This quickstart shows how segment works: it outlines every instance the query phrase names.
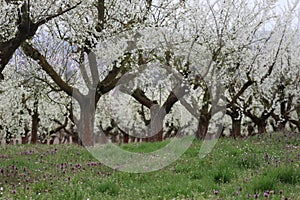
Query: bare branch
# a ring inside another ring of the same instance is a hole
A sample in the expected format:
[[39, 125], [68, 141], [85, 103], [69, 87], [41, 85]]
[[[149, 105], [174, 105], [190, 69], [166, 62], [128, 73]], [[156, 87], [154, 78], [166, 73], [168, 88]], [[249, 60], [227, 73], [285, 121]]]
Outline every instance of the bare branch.
[[72, 96], [72, 94], [75, 98], [79, 98], [78, 100], [80, 99], [82, 95], [81, 94], [78, 90], [68, 85], [59, 75], [54, 69], [54, 67], [50, 65], [45, 57], [36, 49], [26, 42], [24, 42], [22, 46], [23, 51], [27, 56], [32, 58], [32, 59], [37, 61], [38, 63], [42, 68], [52, 79], [63, 91], [67, 93], [67, 95]]

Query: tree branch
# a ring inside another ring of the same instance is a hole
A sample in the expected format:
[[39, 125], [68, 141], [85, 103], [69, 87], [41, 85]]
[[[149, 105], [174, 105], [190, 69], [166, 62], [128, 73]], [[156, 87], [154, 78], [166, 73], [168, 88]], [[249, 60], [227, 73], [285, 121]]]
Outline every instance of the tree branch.
[[82, 96], [80, 92], [76, 89], [68, 85], [59, 75], [54, 69], [54, 67], [50, 65], [44, 56], [36, 49], [26, 42], [24, 42], [22, 46], [22, 49], [25, 54], [26, 55], [34, 60], [38, 62], [38, 63], [42, 68], [52, 79], [66, 94], [70, 96], [74, 96], [78, 100], [80, 100], [81, 96]]
[[3, 42], [0, 42], [0, 81], [4, 79], [4, 77], [2, 73], [5, 67], [11, 59], [17, 48], [19, 48], [24, 41], [29, 38], [35, 35], [36, 32], [39, 27], [40, 26], [53, 19], [75, 8], [80, 4], [81, 4], [81, 1], [75, 5], [71, 7], [57, 13], [49, 16], [35, 23], [30, 19], [29, 14], [30, 5], [26, 3], [26, 1], [25, 0], [21, 8], [21, 13], [19, 13], [19, 18], [20, 16], [19, 22], [15, 36], [11, 39], [7, 41]]
[[48, 16], [40, 20], [34, 24], [34, 25], [38, 27], [55, 18], [66, 13], [67, 12], [74, 9], [83, 2], [81, 2], [81, 1], [79, 2], [73, 6], [70, 7], [64, 10], [62, 10], [54, 14]]

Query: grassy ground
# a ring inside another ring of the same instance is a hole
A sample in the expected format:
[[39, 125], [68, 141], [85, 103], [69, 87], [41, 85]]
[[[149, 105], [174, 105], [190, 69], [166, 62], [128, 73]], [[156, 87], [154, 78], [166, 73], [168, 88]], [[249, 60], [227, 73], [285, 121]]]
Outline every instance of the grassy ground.
[[[225, 139], [220, 139], [210, 155], [200, 160], [198, 154], [202, 142], [195, 141], [181, 158], [167, 167], [159, 171], [142, 174], [130, 174], [106, 167], [100, 161], [96, 160], [83, 148], [70, 145], [51, 146], [41, 145], [34, 146], [30, 145], [22, 146], [0, 146], [0, 199], [125, 199], [226, 199], [300, 199], [300, 134], [286, 134], [276, 133], [271, 138], [268, 134], [263, 137], [255, 137], [241, 140]], [[132, 144], [121, 146], [127, 150], [141, 152], [150, 152], [159, 148], [167, 143], [167, 141], [162, 143]]]

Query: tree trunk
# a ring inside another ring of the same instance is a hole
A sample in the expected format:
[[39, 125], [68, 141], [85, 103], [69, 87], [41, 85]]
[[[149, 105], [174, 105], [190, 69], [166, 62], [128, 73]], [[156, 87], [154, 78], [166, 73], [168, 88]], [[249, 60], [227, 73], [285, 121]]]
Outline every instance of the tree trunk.
[[208, 124], [207, 122], [203, 123], [202, 121], [202, 124], [199, 120], [198, 128], [196, 136], [198, 139], [204, 139], [207, 133], [208, 129]]
[[52, 137], [51, 138], [49, 142], [49, 145], [53, 145], [54, 143], [54, 139], [56, 138]]
[[232, 125], [231, 123], [232, 127], [230, 132], [230, 136], [234, 136], [232, 137], [236, 138], [241, 136], [241, 124], [242, 118], [241, 111], [237, 106], [233, 105], [234, 106], [231, 106], [230, 110], [227, 110], [226, 113], [231, 117]]
[[79, 127], [79, 135], [82, 142], [84, 146], [93, 146], [94, 144], [94, 128], [95, 112], [95, 108], [94, 104], [90, 104], [89, 100], [88, 102], [85, 102], [81, 103], [80, 110], [80, 119], [78, 129]]
[[163, 122], [164, 118], [166, 115], [166, 111], [157, 104], [155, 104], [151, 106], [150, 111], [151, 115], [150, 130], [150, 135], [149, 140], [150, 142], [161, 141], [163, 140]]
[[171, 111], [172, 106], [178, 101], [178, 98], [182, 97], [184, 94], [185, 88], [180, 86], [176, 86], [170, 93], [167, 99], [163, 104], [161, 107], [156, 100], [151, 101], [145, 94], [145, 92], [140, 89], [136, 89], [132, 95], [132, 97], [133, 97], [144, 106], [150, 109], [151, 116], [150, 120], [146, 119], [144, 112], [142, 107], [141, 115], [146, 126], [149, 126], [149, 122], [150, 124], [150, 131], [148, 131], [149, 135], [146, 135], [149, 137], [143, 138], [140, 140], [145, 142], [154, 141], [162, 141], [163, 139], [163, 122], [166, 115], [167, 114]]
[[35, 99], [33, 112], [32, 119], [31, 136], [31, 144], [35, 144], [37, 143], [38, 133], [39, 116], [38, 111], [38, 101], [39, 100]]
[[247, 127], [248, 136], [250, 136], [254, 135], [254, 127], [250, 124], [248, 124]]
[[210, 114], [206, 113], [208, 114], [200, 114], [198, 125], [197, 134], [196, 132], [196, 137], [199, 139], [205, 139], [205, 137], [208, 131], [209, 123], [211, 116], [210, 118]]
[[134, 136], [130, 136], [130, 139], [132, 143], [135, 143], [136, 141], [136, 137]]
[[[155, 133], [155, 135], [149, 137], [147, 141], [150, 142], [164, 141], [163, 140], [163, 129], [162, 129], [157, 133]], [[160, 126], [159, 124], [158, 126]]]
[[287, 121], [285, 120], [283, 121], [278, 123], [278, 128], [277, 126], [278, 131], [285, 131], [286, 127], [286, 125]]
[[123, 143], [127, 144], [128, 142], [129, 144], [129, 135], [125, 133], [123, 135]]
[[21, 137], [21, 140], [22, 144], [28, 144], [29, 140], [29, 135], [25, 135], [24, 137]]
[[82, 141], [80, 139], [78, 134], [75, 134], [71, 136], [72, 138], [72, 143], [74, 144], [78, 144], [76, 145], [82, 146]]
[[275, 132], [280, 131], [284, 131], [286, 127], [287, 121], [286, 117], [283, 119], [281, 119], [277, 114], [276, 116], [273, 112], [272, 116], [275, 121], [275, 123], [272, 119], [271, 124], [271, 125], [274, 131]]
[[[163, 128], [161, 128], [161, 129], [157, 135], [157, 141], [163, 141]], [[163, 126], [163, 121], [159, 122], [161, 123], [161, 126]]]
[[257, 133], [260, 134], [262, 134], [266, 132], [267, 120], [271, 115], [273, 113], [274, 109], [270, 111], [264, 110], [260, 116], [261, 117], [258, 117], [254, 115], [249, 111], [248, 110], [244, 110], [245, 115], [251, 119], [257, 127], [258, 131]]
[[29, 140], [29, 136], [30, 130], [26, 122], [24, 130], [25, 131], [24, 136], [21, 137], [21, 143], [24, 144], [28, 144]]
[[256, 122], [258, 130], [258, 134], [261, 134], [266, 133], [266, 125], [267, 125], [266, 121], [261, 121], [257, 123]]
[[232, 131], [231, 133], [234, 138], [241, 137], [241, 119], [232, 118]]

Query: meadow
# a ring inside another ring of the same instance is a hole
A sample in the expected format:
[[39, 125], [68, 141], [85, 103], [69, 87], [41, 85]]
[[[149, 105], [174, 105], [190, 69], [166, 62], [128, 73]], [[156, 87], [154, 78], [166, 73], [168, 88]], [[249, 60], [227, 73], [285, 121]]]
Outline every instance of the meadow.
[[[90, 199], [174, 199], [210, 199], [214, 200], [237, 199], [269, 199], [280, 200], [287, 199], [300, 200], [300, 133], [273, 133], [240, 139], [221, 138], [211, 153], [201, 160], [198, 155], [201, 143], [195, 140], [189, 149], [175, 162], [159, 171], [136, 174], [123, 172], [105, 166], [102, 162], [95, 159], [85, 148], [74, 145], [16, 145], [0, 146], [0, 199]], [[168, 141], [153, 143], [138, 143], [121, 145], [125, 150], [139, 152], [151, 152], [167, 144]]]

